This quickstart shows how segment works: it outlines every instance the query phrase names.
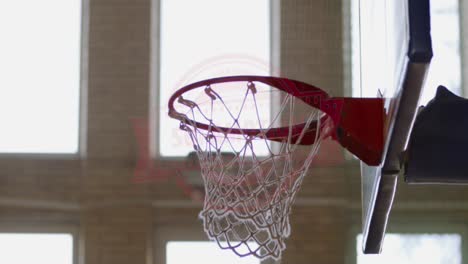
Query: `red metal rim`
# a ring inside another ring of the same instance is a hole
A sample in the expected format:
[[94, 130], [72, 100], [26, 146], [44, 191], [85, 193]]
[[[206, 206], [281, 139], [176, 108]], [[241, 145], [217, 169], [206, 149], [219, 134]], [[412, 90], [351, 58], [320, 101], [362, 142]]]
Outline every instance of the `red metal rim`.
[[[209, 79], [193, 83], [179, 89], [170, 98], [168, 104], [169, 112], [169, 116], [180, 120], [197, 127], [198, 129], [209, 130], [225, 134], [229, 134], [253, 136], [259, 136], [263, 134], [262, 129], [248, 129], [213, 126], [189, 119], [184, 115], [178, 112], [175, 108], [174, 104], [178, 98], [187, 92], [195, 89], [202, 88], [215, 84], [234, 82], [260, 82], [276, 88], [294, 96], [302, 100], [307, 104], [320, 110], [327, 115], [322, 117], [320, 129], [322, 129], [328, 118], [332, 119], [336, 126], [339, 122], [339, 113], [341, 109], [341, 105], [337, 106], [337, 101], [329, 97], [327, 93], [320, 88], [301, 82], [285, 78], [272, 77], [266, 76], [256, 76], [244, 75], [242, 76], [232, 76]], [[290, 126], [282, 126], [284, 127], [271, 128], [264, 134], [267, 139], [277, 141], [288, 137], [290, 130]], [[316, 122], [308, 125], [306, 134], [301, 142], [296, 142], [296, 144], [313, 144], [318, 124]], [[305, 129], [306, 123], [302, 123], [292, 126], [292, 135], [299, 135]], [[313, 139], [307, 136], [313, 136]]]
[[245, 136], [263, 138], [274, 141], [283, 141], [290, 136], [290, 126], [274, 128], [263, 131], [259, 129], [248, 129], [213, 126], [195, 121], [176, 111], [174, 104], [177, 99], [186, 92], [194, 89], [206, 87], [213, 84], [242, 81], [243, 82], [260, 82], [276, 88], [294, 96], [310, 106], [320, 110], [325, 114], [318, 122], [307, 124], [303, 123], [292, 126], [291, 142], [295, 144], [308, 145], [315, 143], [318, 128], [321, 132], [328, 131], [321, 138], [331, 136], [347, 149], [369, 165], [379, 165], [382, 158], [384, 137], [383, 130], [385, 115], [383, 98], [353, 98], [331, 97], [321, 89], [305, 83], [285, 78], [262, 76], [236, 76], [222, 77], [204, 80], [186, 86], [176, 91], [171, 97], [168, 103], [169, 116], [200, 129], [226, 134], [233, 134]]

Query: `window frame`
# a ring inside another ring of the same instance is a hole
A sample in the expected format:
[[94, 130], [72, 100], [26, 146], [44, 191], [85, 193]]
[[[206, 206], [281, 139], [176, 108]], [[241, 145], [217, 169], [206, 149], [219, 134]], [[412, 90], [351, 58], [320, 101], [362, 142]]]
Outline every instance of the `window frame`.
[[468, 29], [468, 15], [464, 15], [468, 12], [468, 1], [459, 1], [459, 18], [460, 40], [461, 72], [461, 96], [468, 97]]
[[89, 16], [90, 16], [89, 12], [90, 0], [80, 0], [81, 4], [80, 39], [79, 69], [80, 69], [79, 75], [78, 94], [78, 132], [77, 151], [75, 152], [54, 153], [44, 152], [2, 152], [0, 149], [0, 159], [41, 159], [58, 159], [71, 160], [83, 158], [86, 156], [86, 147], [87, 115], [87, 107], [88, 85], [88, 72], [89, 65], [88, 61], [89, 39], [89, 23], [90, 25]]

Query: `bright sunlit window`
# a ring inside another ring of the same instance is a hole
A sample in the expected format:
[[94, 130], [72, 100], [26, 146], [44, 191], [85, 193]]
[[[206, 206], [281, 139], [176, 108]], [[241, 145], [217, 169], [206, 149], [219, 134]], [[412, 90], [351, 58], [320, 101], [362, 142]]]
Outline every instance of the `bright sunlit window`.
[[[270, 75], [270, 0], [199, 0], [195, 1], [175, 0], [161, 0], [160, 39], [159, 122], [159, 153], [163, 156], [185, 156], [194, 149], [187, 134], [180, 131], [178, 122], [167, 117], [167, 101], [172, 93], [183, 86], [204, 79], [232, 75]], [[264, 103], [270, 105], [269, 96]]]
[[441, 0], [430, 2], [431, 14], [431, 33], [433, 40], [433, 48], [434, 54], [424, 89], [419, 104], [424, 105], [435, 96], [436, 90], [439, 85], [443, 85], [456, 94], [461, 95], [461, 67], [460, 44], [459, 0]]
[[11, 264], [41, 263], [54, 264], [73, 264], [73, 237], [69, 234], [34, 234], [4, 233], [0, 233], [0, 263]]
[[457, 264], [462, 264], [462, 242], [461, 235], [457, 234], [386, 234], [383, 249], [381, 254], [373, 255], [366, 255], [362, 253], [362, 235], [358, 235], [356, 239], [357, 245], [356, 249], [357, 255], [357, 264], [372, 264], [376, 263], [383, 264], [412, 264], [416, 263], [433, 264], [440, 264], [444, 263]]
[[218, 247], [217, 243], [213, 242], [196, 241], [190, 242], [178, 242], [175, 241], [166, 243], [166, 264], [180, 264], [193, 263], [216, 264], [260, 264], [260, 260], [258, 258], [251, 256], [241, 258], [229, 250], [223, 250]]
[[71, 0], [67, 1], [57, 0], [16, 0], [12, 1], [0, 1], [0, 121], [1, 125], [0, 140], [0, 153], [76, 153], [78, 148], [80, 67], [81, 25], [81, 0]]

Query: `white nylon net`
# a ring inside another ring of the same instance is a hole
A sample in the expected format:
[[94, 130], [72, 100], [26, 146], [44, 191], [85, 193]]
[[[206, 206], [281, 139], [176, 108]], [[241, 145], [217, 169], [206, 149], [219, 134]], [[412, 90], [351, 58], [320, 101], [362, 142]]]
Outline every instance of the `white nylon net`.
[[[198, 156], [205, 187], [204, 207], [199, 216], [203, 221], [205, 231], [209, 238], [216, 241], [221, 248], [233, 250], [239, 256], [253, 255], [259, 258], [271, 258], [278, 260], [286, 247], [285, 240], [290, 234], [289, 214], [297, 193], [314, 156], [317, 152], [322, 139], [328, 135], [331, 128], [331, 119], [320, 119], [324, 115], [317, 109], [307, 106], [307, 111], [298, 111], [299, 100], [285, 93], [274, 95], [272, 89], [260, 83], [236, 83], [236, 88], [222, 91], [222, 99], [218, 87], [211, 86], [187, 99], [186, 94], [179, 102], [186, 110], [186, 118], [181, 124], [181, 129], [188, 133]], [[315, 143], [306, 147], [295, 144], [300, 141], [306, 130], [301, 131], [297, 140], [293, 142], [291, 127], [299, 122], [310, 124], [317, 121], [317, 127], [324, 127], [315, 133]], [[265, 139], [265, 134], [279, 122], [289, 127], [289, 134], [280, 142], [272, 142]], [[231, 128], [259, 128], [260, 132], [255, 135], [240, 134], [235, 135], [218, 131], [220, 126]], [[275, 97], [280, 101], [273, 114], [262, 104]], [[210, 129], [199, 129], [192, 120], [208, 124]], [[302, 113], [302, 120], [297, 120], [298, 112]]]

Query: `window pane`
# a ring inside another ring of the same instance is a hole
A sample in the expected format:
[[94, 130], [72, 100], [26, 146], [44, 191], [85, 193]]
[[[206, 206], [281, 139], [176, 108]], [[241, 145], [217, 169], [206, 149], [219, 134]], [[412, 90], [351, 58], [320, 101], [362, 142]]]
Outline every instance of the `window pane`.
[[361, 97], [362, 93], [361, 88], [361, 71], [360, 60], [361, 56], [360, 51], [360, 28], [359, 30], [360, 21], [359, 17], [360, 13], [359, 6], [359, 0], [352, 0], [350, 5], [351, 23], [351, 67], [352, 97]]
[[[173, 92], [184, 85], [204, 79], [230, 75], [268, 75], [270, 71], [270, 13], [269, 0], [236, 0], [199, 0], [195, 1], [173, 0], [161, 0], [160, 65], [160, 85], [159, 89], [160, 109], [159, 132], [160, 154], [164, 156], [184, 156], [193, 151], [193, 147], [188, 136], [179, 130], [179, 122], [171, 119], [167, 115], [167, 101]], [[264, 103], [270, 105], [270, 98], [266, 97]]]
[[377, 255], [364, 255], [361, 248], [362, 242], [362, 235], [358, 235], [356, 240], [357, 244], [357, 264], [371, 264], [375, 263], [384, 264], [411, 264], [415, 263], [434, 264], [448, 263], [453, 264], [460, 264], [462, 259], [461, 246], [461, 236], [458, 234], [386, 234], [382, 253]]
[[166, 246], [166, 264], [180, 264], [193, 263], [216, 264], [260, 264], [260, 259], [253, 256], [243, 257], [239, 257], [230, 250], [223, 250], [218, 247], [217, 243], [213, 242], [204, 242], [199, 241], [195, 242], [168, 242]]
[[0, 235], [0, 263], [17, 264], [35, 263], [60, 264], [73, 264], [73, 240], [70, 234], [11, 234], [4, 233]]
[[453, 92], [459, 95], [461, 94], [461, 68], [460, 45], [460, 33], [458, 0], [444, 0], [442, 1], [431, 1], [431, 33], [433, 40], [433, 50], [434, 54], [424, 89], [420, 101], [420, 105], [424, 105], [435, 96], [436, 90], [439, 85], [443, 85]]
[[80, 0], [63, 1], [59, 0], [16, 0], [14, 1], [0, 1], [0, 106], [0, 122], [2, 126], [0, 134], [0, 152], [15, 153], [77, 153], [78, 143], [79, 97], [80, 74], [81, 4]]

